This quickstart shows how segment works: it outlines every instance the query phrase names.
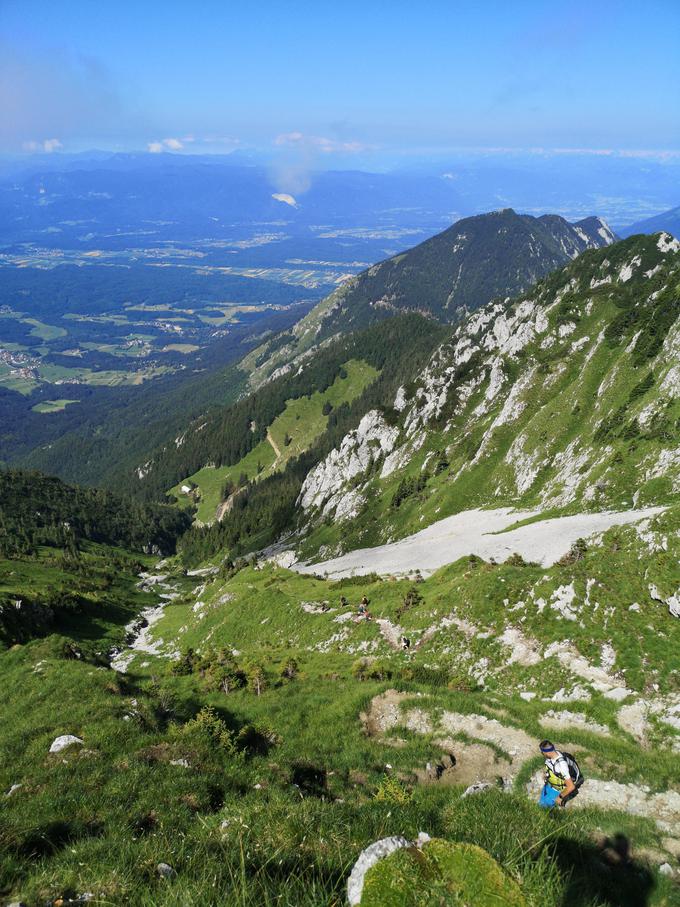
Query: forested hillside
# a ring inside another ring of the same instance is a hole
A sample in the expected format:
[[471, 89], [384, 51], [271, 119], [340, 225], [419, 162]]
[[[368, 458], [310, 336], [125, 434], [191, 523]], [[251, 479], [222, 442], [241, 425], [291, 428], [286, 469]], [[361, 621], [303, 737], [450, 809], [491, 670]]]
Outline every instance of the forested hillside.
[[285, 408], [286, 402], [326, 390], [337, 377], [344, 363], [351, 359], [362, 360], [381, 372], [381, 376], [351, 405], [342, 405], [328, 415], [328, 429], [335, 431], [339, 424], [345, 428], [359, 419], [375, 399], [388, 399], [392, 389], [396, 390], [402, 373], [414, 373], [429, 357], [432, 350], [447, 333], [447, 329], [425, 318], [412, 315], [392, 319], [382, 324], [331, 342], [296, 369], [285, 370], [283, 374], [232, 405], [199, 418], [171, 442], [155, 452], [148, 462], [140, 464], [125, 486], [148, 499], [161, 499], [166, 491], [208, 463], [218, 466], [235, 464], [265, 438], [270, 424]]
[[10, 470], [0, 472], [0, 555], [6, 557], [35, 553], [42, 546], [75, 550], [84, 542], [93, 542], [126, 548], [132, 551], [169, 555], [174, 552], [177, 539], [189, 524], [185, 514], [167, 506], [139, 503], [103, 490], [78, 487], [65, 484], [58, 479], [31, 472]]
[[514, 295], [586, 250], [611, 245], [617, 238], [601, 218], [591, 217], [573, 224], [554, 214], [536, 218], [506, 209], [460, 220], [446, 230], [407, 251], [375, 265], [350, 280], [319, 304], [293, 328], [292, 335], [282, 347], [280, 340], [253, 352], [244, 362], [251, 372], [251, 385], [256, 385], [274, 370], [335, 333], [355, 330], [405, 311], [417, 312], [453, 324], [466, 313], [484, 305], [494, 298]]

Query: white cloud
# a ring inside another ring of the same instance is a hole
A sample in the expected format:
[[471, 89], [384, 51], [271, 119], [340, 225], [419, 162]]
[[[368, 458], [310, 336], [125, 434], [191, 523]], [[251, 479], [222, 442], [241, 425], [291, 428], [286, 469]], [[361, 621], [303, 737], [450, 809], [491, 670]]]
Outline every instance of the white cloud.
[[340, 141], [322, 136], [307, 135], [297, 131], [279, 134], [273, 142], [280, 147], [290, 147], [302, 149], [307, 149], [324, 153], [361, 153], [372, 147], [356, 141]]
[[160, 153], [166, 150], [177, 151], [181, 150], [183, 147], [183, 140], [173, 137], [169, 137], [162, 140], [153, 141], [147, 144], [147, 150], [151, 153]]
[[24, 151], [35, 153], [36, 152], [51, 153], [62, 148], [63, 146], [61, 141], [56, 138], [52, 138], [39, 141], [33, 140], [26, 141], [21, 144]]
[[291, 195], [287, 193], [273, 193], [272, 198], [278, 201], [286, 204], [294, 208], [298, 208], [299, 206], [295, 198]]

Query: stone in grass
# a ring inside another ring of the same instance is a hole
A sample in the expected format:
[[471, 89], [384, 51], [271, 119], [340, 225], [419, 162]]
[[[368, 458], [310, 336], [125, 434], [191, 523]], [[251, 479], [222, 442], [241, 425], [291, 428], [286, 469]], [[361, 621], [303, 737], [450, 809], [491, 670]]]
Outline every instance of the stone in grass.
[[52, 753], [58, 753], [71, 746], [72, 745], [83, 745], [84, 741], [76, 736], [69, 734], [65, 735], [62, 735], [56, 738], [51, 745], [49, 752]]
[[360, 900], [353, 902], [363, 907], [434, 907], [441, 904], [459, 904], [468, 907], [526, 907], [526, 901], [517, 883], [509, 877], [488, 853], [475, 845], [432, 839], [419, 847], [413, 846], [399, 848], [373, 865], [366, 874]]
[[156, 868], [158, 874], [161, 878], [168, 879], [175, 877], [176, 873], [172, 866], [164, 862], [160, 862]]
[[350, 905], [360, 905], [366, 873], [381, 860], [387, 857], [398, 849], [410, 847], [408, 840], [402, 836], [392, 836], [375, 842], [364, 849], [355, 863], [348, 880], [348, 900]]

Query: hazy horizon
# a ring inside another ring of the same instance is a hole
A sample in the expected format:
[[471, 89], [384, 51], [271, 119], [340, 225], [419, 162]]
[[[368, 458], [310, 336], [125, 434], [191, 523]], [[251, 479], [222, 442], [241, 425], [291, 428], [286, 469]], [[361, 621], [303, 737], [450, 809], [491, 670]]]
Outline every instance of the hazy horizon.
[[607, 0], [593, 8], [579, 1], [568, 8], [527, 0], [512, 5], [434, 2], [418, 10], [405, 3], [344, 4], [341, 10], [322, 4], [299, 3], [292, 7], [272, 0], [253, 6], [207, 2], [194, 11], [180, 3], [48, 3], [43, 0], [5, 0], [0, 9], [0, 154], [73, 153], [94, 149], [155, 154], [223, 153], [239, 149], [281, 161], [304, 161], [307, 167], [381, 169], [454, 154], [502, 154], [533, 153], [635, 156], [664, 161], [680, 156], [680, 61], [676, 46], [680, 25], [680, 6], [671, 0], [652, 0], [642, 17], [637, 4]]

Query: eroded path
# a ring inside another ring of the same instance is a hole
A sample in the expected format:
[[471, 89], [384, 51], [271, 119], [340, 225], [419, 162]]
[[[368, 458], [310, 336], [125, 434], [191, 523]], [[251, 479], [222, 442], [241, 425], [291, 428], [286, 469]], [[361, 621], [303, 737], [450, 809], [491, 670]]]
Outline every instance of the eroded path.
[[[465, 784], [494, 785], [501, 777], [504, 789], [509, 790], [524, 763], [537, 756], [537, 740], [522, 730], [485, 715], [461, 713], [439, 709], [430, 697], [422, 696], [417, 704], [413, 694], [389, 690], [373, 698], [368, 710], [360, 717], [367, 732], [385, 743], [399, 745], [399, 730], [404, 729], [416, 733], [434, 736], [434, 741], [445, 752], [455, 756], [455, 765], [448, 780], [452, 783]], [[680, 791], [651, 792], [649, 787], [589, 777], [570, 808], [591, 806], [624, 812], [653, 820], [664, 833], [674, 838], [680, 837]], [[526, 785], [526, 793], [537, 800], [542, 784], [542, 770], [538, 770]]]

